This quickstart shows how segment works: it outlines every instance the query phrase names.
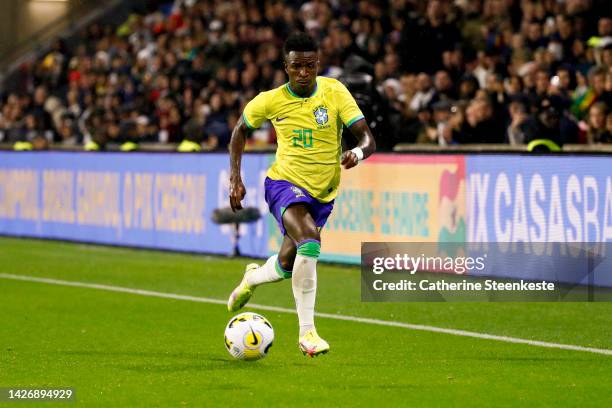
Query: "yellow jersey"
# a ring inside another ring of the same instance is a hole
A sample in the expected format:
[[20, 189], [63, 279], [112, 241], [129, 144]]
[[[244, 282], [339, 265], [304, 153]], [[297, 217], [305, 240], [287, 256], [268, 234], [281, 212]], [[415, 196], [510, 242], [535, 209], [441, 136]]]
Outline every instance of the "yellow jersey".
[[340, 179], [341, 137], [343, 126], [349, 127], [364, 117], [356, 102], [345, 86], [336, 79], [324, 77], [316, 77], [316, 87], [309, 97], [300, 97], [293, 92], [288, 83], [272, 90], [260, 93], [246, 105], [243, 114], [243, 120], [249, 129], [256, 129], [266, 120], [270, 120], [276, 131], [277, 143], [276, 159], [267, 172], [268, 177], [275, 180], [286, 180], [306, 190], [320, 202], [329, 202], [336, 197]]

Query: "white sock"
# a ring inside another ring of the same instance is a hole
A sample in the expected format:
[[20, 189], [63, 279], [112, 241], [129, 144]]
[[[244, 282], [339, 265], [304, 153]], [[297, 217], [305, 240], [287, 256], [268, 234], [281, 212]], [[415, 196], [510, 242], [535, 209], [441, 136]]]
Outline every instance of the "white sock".
[[252, 287], [255, 287], [261, 284], [283, 280], [284, 277], [280, 275], [283, 271], [277, 271], [280, 269], [280, 265], [277, 265], [277, 255], [273, 255], [261, 266], [247, 275], [247, 284]]
[[314, 328], [314, 310], [316, 295], [317, 278], [316, 271], [317, 258], [297, 254], [294, 262], [292, 278], [292, 286], [299, 322], [300, 332], [299, 336], [303, 336], [308, 330]]

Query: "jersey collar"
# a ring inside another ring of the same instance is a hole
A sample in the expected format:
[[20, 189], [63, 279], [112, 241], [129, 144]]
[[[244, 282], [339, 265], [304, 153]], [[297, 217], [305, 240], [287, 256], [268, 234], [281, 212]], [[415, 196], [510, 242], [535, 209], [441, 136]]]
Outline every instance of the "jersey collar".
[[315, 87], [311, 95], [302, 97], [298, 95], [291, 89], [290, 84], [288, 81], [286, 84], [286, 88], [290, 95], [296, 98], [304, 99], [313, 97], [316, 93], [318, 89], [318, 76], [316, 79]]

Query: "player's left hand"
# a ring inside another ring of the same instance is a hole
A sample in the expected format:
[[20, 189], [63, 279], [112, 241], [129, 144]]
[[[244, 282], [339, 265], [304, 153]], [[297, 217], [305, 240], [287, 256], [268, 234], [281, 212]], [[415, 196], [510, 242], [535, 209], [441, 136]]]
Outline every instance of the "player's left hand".
[[343, 153], [341, 157], [341, 164], [345, 169], [349, 169], [356, 166], [357, 165], [359, 161], [356, 154], [353, 152], [349, 150], [348, 150], [344, 152]]

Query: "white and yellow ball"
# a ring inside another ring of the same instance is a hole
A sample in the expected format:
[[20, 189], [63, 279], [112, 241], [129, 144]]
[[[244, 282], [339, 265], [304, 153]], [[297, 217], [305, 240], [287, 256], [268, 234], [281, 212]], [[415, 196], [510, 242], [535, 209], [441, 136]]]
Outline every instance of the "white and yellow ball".
[[226, 326], [224, 339], [227, 350], [235, 358], [240, 360], [251, 361], [260, 359], [266, 356], [273, 343], [274, 337], [274, 331], [269, 321], [264, 317], [258, 314], [250, 312], [246, 312], [233, 317]]

